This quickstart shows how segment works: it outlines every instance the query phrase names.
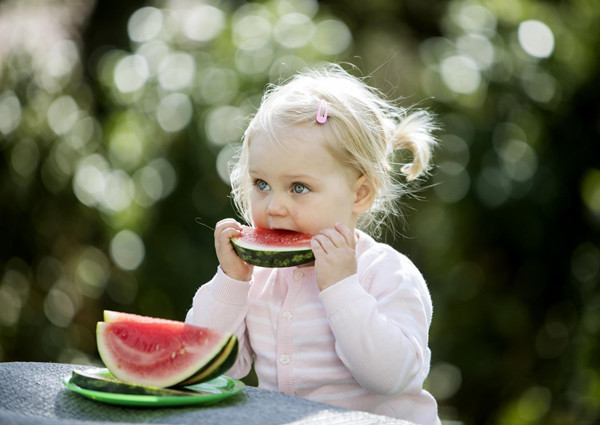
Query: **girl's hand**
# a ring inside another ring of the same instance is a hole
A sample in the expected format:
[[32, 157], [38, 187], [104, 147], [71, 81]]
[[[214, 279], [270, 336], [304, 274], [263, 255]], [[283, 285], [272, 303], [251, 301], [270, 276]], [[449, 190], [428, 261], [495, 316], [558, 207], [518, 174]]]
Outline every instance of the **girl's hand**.
[[355, 250], [356, 243], [354, 233], [347, 226], [340, 224], [336, 224], [333, 229], [327, 229], [323, 230], [311, 240], [311, 245], [315, 258], [315, 272], [318, 286], [321, 291], [350, 276], [357, 272], [357, 266]]
[[215, 248], [219, 263], [221, 268], [225, 274], [234, 279], [242, 281], [250, 281], [252, 276], [253, 266], [246, 263], [236, 253], [230, 240], [241, 233], [242, 227], [238, 222], [233, 219], [224, 219], [217, 223], [214, 234], [215, 242]]

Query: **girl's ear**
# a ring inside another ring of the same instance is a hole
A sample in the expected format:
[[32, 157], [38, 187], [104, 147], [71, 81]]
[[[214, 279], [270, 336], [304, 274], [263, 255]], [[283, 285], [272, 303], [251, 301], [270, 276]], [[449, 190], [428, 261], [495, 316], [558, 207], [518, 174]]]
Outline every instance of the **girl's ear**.
[[358, 215], [368, 211], [372, 204], [375, 196], [375, 189], [370, 181], [366, 177], [365, 175], [361, 175], [357, 180], [355, 184], [355, 193], [356, 195], [353, 209], [353, 213]]

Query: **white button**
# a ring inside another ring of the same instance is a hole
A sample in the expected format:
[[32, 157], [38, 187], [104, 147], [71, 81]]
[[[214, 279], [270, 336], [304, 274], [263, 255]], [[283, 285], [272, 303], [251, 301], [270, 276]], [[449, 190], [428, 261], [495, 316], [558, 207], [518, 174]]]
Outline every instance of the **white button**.
[[284, 354], [280, 356], [280, 360], [281, 364], [285, 365], [289, 364], [290, 360], [290, 356], [286, 354]]
[[302, 279], [304, 274], [302, 271], [298, 270], [296, 270], [293, 276], [296, 281], [298, 281]]
[[291, 312], [287, 311], [282, 314], [282, 317], [287, 320], [291, 320], [293, 316], [293, 314]]

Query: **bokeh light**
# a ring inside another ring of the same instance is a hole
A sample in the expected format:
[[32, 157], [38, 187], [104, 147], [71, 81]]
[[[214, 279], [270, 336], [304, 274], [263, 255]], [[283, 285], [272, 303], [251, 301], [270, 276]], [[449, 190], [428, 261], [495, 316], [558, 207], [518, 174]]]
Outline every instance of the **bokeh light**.
[[206, 42], [216, 38], [223, 29], [225, 25], [225, 15], [223, 11], [210, 5], [204, 4], [196, 7], [186, 13], [187, 17], [184, 23], [183, 30], [186, 36], [191, 39], [197, 41]]
[[0, 283], [0, 303], [3, 307], [0, 310], [0, 326], [11, 327], [17, 325], [26, 302], [30, 291], [29, 289], [30, 285], [27, 276], [17, 270], [12, 269], [8, 269], [4, 274]]
[[445, 363], [438, 363], [433, 366], [428, 377], [428, 382], [431, 388], [432, 393], [437, 400], [445, 400], [453, 396], [460, 389], [462, 378], [460, 369], [451, 364]]
[[261, 47], [268, 43], [271, 39], [271, 35], [273, 30], [271, 22], [267, 11], [263, 7], [255, 8], [251, 13], [246, 13], [241, 9], [236, 12], [240, 15], [234, 15], [232, 39], [234, 44], [238, 47], [242, 47], [243, 44]]
[[48, 109], [47, 116], [49, 127], [58, 135], [63, 135], [69, 132], [78, 120], [79, 114], [79, 108], [75, 100], [70, 95], [65, 95], [54, 100]]
[[337, 55], [346, 51], [352, 45], [352, 35], [348, 27], [341, 21], [334, 19], [327, 19], [316, 24], [311, 42], [315, 49], [319, 52], [326, 55]]
[[198, 87], [197, 91], [199, 100], [205, 104], [226, 104], [234, 100], [238, 93], [240, 81], [236, 72], [228, 68], [219, 68], [210, 66], [201, 70], [198, 74]]
[[450, 89], [457, 93], [464, 94], [469, 94], [474, 92], [480, 87], [481, 81], [481, 77], [476, 62], [465, 56], [451, 56], [444, 59], [440, 68], [443, 80]]
[[231, 106], [219, 106], [209, 111], [206, 120], [206, 134], [209, 141], [217, 145], [222, 145], [240, 141], [246, 125], [247, 121], [246, 113], [242, 109]]
[[[70, 324], [76, 312], [76, 306], [69, 294], [59, 287], [51, 289], [44, 300], [43, 309], [50, 322], [58, 327], [65, 328]], [[61, 282], [65, 286], [70, 285], [66, 282]]]
[[216, 162], [216, 169], [219, 176], [224, 183], [228, 185], [230, 184], [230, 173], [231, 165], [237, 152], [236, 146], [232, 144], [228, 144], [223, 147], [219, 152]]
[[193, 110], [191, 102], [188, 96], [182, 93], [172, 93], [172, 94], [165, 96], [160, 102], [157, 109], [157, 120], [161, 128], [165, 131], [170, 133], [179, 131], [186, 127], [191, 121]]
[[118, 267], [124, 270], [134, 270], [138, 268], [143, 261], [145, 256], [145, 247], [143, 242], [139, 235], [132, 231], [127, 229], [121, 231], [113, 237], [110, 243], [110, 256]]
[[14, 179], [16, 183], [27, 181], [33, 174], [36, 170], [38, 166], [40, 158], [40, 153], [37, 144], [32, 140], [25, 139], [12, 150], [10, 161], [11, 169], [14, 173]]
[[158, 158], [136, 172], [133, 178], [136, 184], [136, 193], [135, 200], [141, 205], [145, 207], [150, 207], [158, 201], [170, 195], [177, 185], [177, 175], [171, 163], [164, 158]]
[[282, 16], [277, 22], [273, 30], [274, 39], [283, 46], [290, 49], [303, 47], [310, 42], [314, 31], [314, 24], [309, 16], [301, 13], [289, 13]]
[[553, 33], [549, 27], [541, 21], [535, 20], [526, 20], [519, 25], [518, 32], [518, 36], [519, 42], [524, 51], [530, 55], [537, 58], [546, 58], [553, 54], [555, 42]]
[[581, 194], [583, 201], [587, 208], [598, 217], [600, 217], [600, 169], [587, 169], [581, 187]]
[[73, 182], [73, 190], [79, 201], [88, 206], [95, 206], [100, 204], [104, 191], [106, 176], [108, 169], [108, 163], [105, 158], [97, 154], [93, 154], [81, 160], [77, 167], [76, 173]]
[[166, 56], [161, 62], [158, 69], [158, 80], [162, 88], [168, 91], [174, 91], [183, 90], [187, 88], [192, 84], [196, 70], [195, 67], [195, 62], [190, 54], [179, 52], [175, 52]]
[[11, 91], [7, 91], [0, 96], [0, 132], [5, 135], [10, 133], [20, 124], [21, 116], [21, 107], [19, 99]]
[[154, 7], [142, 7], [134, 12], [129, 19], [127, 27], [128, 34], [130, 39], [135, 42], [146, 42], [154, 39], [159, 35], [163, 27], [164, 18], [163, 17], [162, 11]]
[[143, 56], [137, 55], [129, 55], [121, 59], [117, 64], [114, 71], [114, 81], [117, 89], [124, 93], [132, 93], [142, 88], [149, 76], [149, 69], [147, 61]]
[[73, 263], [75, 281], [78, 289], [81, 294], [87, 297], [97, 299], [102, 296], [109, 278], [110, 270], [109, 262], [105, 254], [100, 250], [91, 246], [84, 248], [80, 255], [74, 259], [74, 265]]

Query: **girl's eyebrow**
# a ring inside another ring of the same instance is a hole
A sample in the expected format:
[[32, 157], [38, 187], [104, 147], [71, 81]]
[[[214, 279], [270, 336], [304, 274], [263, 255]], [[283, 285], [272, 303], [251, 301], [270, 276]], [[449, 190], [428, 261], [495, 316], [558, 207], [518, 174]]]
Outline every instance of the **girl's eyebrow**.
[[261, 171], [256, 169], [249, 169], [249, 174], [253, 176], [259, 175], [263, 175], [265, 173]]
[[316, 177], [310, 174], [285, 174], [283, 177], [287, 178], [291, 180], [300, 180], [316, 178]]
[[[318, 177], [310, 174], [295, 173], [291, 174], [284, 174], [280, 177], [291, 180], [297, 180], [314, 179], [318, 179]], [[249, 169], [249, 174], [254, 176], [259, 175], [264, 175], [265, 173], [256, 169]]]

